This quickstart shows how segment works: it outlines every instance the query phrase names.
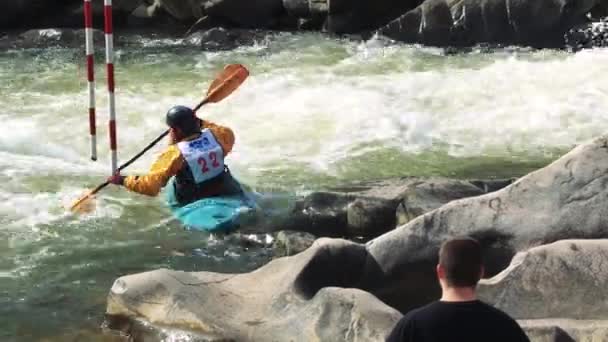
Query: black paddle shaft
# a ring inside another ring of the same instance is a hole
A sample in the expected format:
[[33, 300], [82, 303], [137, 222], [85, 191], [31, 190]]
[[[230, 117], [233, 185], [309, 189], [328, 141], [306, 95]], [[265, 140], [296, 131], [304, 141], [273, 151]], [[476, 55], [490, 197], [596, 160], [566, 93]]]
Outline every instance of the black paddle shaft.
[[[164, 132], [141, 151], [119, 167], [116, 171], [117, 174], [122, 170], [130, 165], [138, 159], [149, 150], [153, 147], [169, 133], [169, 130], [167, 130]], [[89, 195], [95, 194], [111, 183], [106, 181], [93, 190]]]
[[153, 141], [148, 145], [141, 151], [129, 160], [120, 166], [116, 171], [117, 173], [121, 171], [130, 165], [138, 159], [149, 150], [153, 147], [167, 135], [169, 134], [169, 130], [166, 130]]

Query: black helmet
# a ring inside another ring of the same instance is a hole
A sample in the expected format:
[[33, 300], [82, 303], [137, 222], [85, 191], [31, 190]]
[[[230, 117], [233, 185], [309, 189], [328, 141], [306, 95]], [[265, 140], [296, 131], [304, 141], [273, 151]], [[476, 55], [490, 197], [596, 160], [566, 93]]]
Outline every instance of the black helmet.
[[200, 123], [193, 110], [187, 107], [183, 106], [174, 106], [167, 112], [166, 117], [166, 122], [169, 127], [179, 129], [184, 135], [188, 135], [193, 134], [200, 132]]

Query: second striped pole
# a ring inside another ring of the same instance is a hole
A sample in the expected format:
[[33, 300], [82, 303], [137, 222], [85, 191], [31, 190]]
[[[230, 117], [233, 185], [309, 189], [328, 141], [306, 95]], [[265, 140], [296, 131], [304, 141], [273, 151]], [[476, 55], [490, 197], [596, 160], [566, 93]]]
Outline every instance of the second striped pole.
[[84, 0], [85, 33], [86, 53], [87, 74], [89, 105], [89, 126], [91, 142], [91, 159], [96, 162], [97, 159], [96, 123], [95, 94], [94, 63], [94, 53], [93, 30], [93, 24], [91, 0]]
[[109, 127], [109, 133], [111, 153], [111, 161], [112, 175], [117, 171], [117, 143], [116, 120], [116, 113], [114, 91], [115, 93], [114, 64], [113, 37], [112, 4], [112, 0], [104, 0], [104, 14], [106, 54], [107, 73], [108, 95]]

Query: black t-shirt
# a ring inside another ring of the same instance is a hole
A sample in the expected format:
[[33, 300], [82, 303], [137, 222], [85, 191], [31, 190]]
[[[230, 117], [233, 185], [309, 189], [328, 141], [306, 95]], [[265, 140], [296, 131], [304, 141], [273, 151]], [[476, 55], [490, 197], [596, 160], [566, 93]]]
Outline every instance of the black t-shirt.
[[386, 342], [442, 342], [447, 341], [454, 342], [477, 341], [500, 342], [529, 342], [528, 338], [516, 321], [503, 312], [479, 300], [464, 302], [446, 302], [438, 301], [418, 309], [409, 312], [396, 325], [388, 338]]

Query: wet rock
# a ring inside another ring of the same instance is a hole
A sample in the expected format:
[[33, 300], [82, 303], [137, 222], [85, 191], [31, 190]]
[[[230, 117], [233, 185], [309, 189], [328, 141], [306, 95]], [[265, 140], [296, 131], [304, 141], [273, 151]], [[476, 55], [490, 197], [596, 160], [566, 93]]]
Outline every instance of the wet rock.
[[326, 22], [330, 11], [335, 11], [337, 6], [338, 7], [346, 2], [341, 0], [336, 1], [322, 0], [283, 0], [283, 5], [287, 14], [291, 17], [298, 19], [298, 23], [297, 28], [301, 30], [325, 30], [326, 26]]
[[427, 303], [439, 296], [440, 291], [435, 281], [434, 269], [440, 244], [449, 237], [467, 235], [479, 239], [483, 248], [487, 276], [492, 277], [507, 267], [516, 253], [530, 248], [564, 239], [579, 239], [608, 238], [608, 232], [605, 228], [608, 224], [608, 175], [605, 171], [608, 167], [608, 136], [604, 136], [581, 145], [551, 164], [520, 179], [503, 189], [480, 196], [453, 201], [369, 242], [367, 248], [373, 261], [382, 269], [371, 284], [362, 286], [376, 295], [382, 300], [403, 311]]
[[[76, 29], [83, 28], [84, 24], [84, 20], [83, 16], [84, 10], [84, 1], [74, 1], [55, 12], [47, 14], [42, 22], [45, 27], [53, 27], [72, 28]], [[115, 0], [112, 2], [113, 26], [115, 29], [125, 27], [129, 16], [136, 8], [143, 4], [143, 0]], [[103, 30], [104, 26], [104, 1], [92, 1], [92, 8], [93, 24], [95, 28]]]
[[498, 190], [507, 186], [512, 183], [515, 179], [503, 180], [492, 180], [482, 181], [478, 180], [464, 181], [435, 178], [435, 179], [413, 182], [402, 195], [402, 200], [397, 209], [397, 224], [400, 225], [404, 224], [453, 200], [458, 199], [477, 196]]
[[480, 0], [428, 0], [380, 29], [380, 33], [396, 40], [411, 43], [421, 43], [442, 46], [468, 46], [484, 42], [488, 43], [521, 44], [542, 47], [563, 47], [563, 34], [574, 25], [584, 22], [584, 16], [602, 0], [588, 0], [566, 3], [561, 0], [524, 1]]
[[394, 201], [375, 198], [357, 198], [346, 206], [347, 229], [348, 236], [355, 237], [369, 237], [375, 235], [379, 235], [387, 231], [396, 226], [396, 211]]
[[346, 235], [347, 220], [346, 213], [346, 209], [349, 203], [355, 199], [355, 197], [346, 193], [328, 192], [316, 192], [297, 202], [289, 220], [288, 219], [286, 229], [291, 230], [307, 232], [317, 236], [331, 236], [336, 237], [341, 235]]
[[550, 322], [547, 322], [544, 324], [535, 325], [531, 326], [526, 324], [520, 321], [518, 322], [530, 340], [534, 342], [575, 342], [568, 333], [567, 333], [559, 327], [555, 325]]
[[189, 273], [168, 270], [164, 269], [122, 277], [116, 280], [108, 297], [107, 314], [111, 317], [127, 317], [133, 320], [141, 319], [156, 325], [180, 327], [186, 327], [203, 333], [238, 341], [332, 341], [383, 341], [401, 315], [368, 293], [354, 288], [341, 288], [356, 281], [359, 271], [364, 264], [366, 254], [364, 246], [342, 240], [320, 239], [309, 249], [295, 256], [278, 259], [251, 273], [231, 275], [207, 272]]
[[227, 29], [220, 27], [196, 32], [189, 35], [186, 39], [187, 44], [200, 46], [204, 50], [217, 51], [230, 50], [240, 46], [249, 45], [253, 45], [258, 41], [263, 41], [267, 37], [269, 33], [265, 31], [257, 31], [242, 29]]
[[482, 281], [479, 286], [479, 295], [481, 299], [506, 312], [513, 317], [519, 319], [531, 319], [551, 317], [557, 317], [577, 319], [600, 319], [608, 317], [608, 307], [604, 304], [608, 302], [608, 270], [603, 266], [608, 264], [608, 240], [564, 240], [535, 248], [516, 254], [509, 267], [491, 279]]
[[[0, 2], [0, 27], [15, 29], [36, 29], [59, 28], [72, 28], [74, 29], [83, 28], [84, 24], [83, 11], [84, 1], [70, 0], [58, 2], [54, 1], [34, 0], [12, 0]], [[128, 16], [139, 6], [143, 3], [143, 0], [115, 0], [113, 3], [113, 22], [115, 28], [124, 27]], [[92, 1], [93, 22], [94, 27], [102, 29], [104, 24], [103, 17], [103, 11], [104, 5], [103, 1]]]
[[328, 192], [315, 192], [297, 203], [288, 223], [288, 229], [308, 232], [318, 236], [345, 237], [353, 238], [357, 237], [368, 238], [375, 237], [395, 228], [397, 224], [403, 224], [450, 201], [467, 197], [478, 196], [501, 188], [509, 184], [514, 180], [473, 180], [469, 181], [453, 180], [442, 178], [419, 178], [412, 177], [407, 178], [357, 184]]
[[[328, 0], [283, 0], [282, 3], [285, 9], [289, 15], [299, 18], [305, 18], [324, 17], [328, 16], [330, 3]], [[340, 3], [342, 1], [336, 1], [336, 3]]]
[[604, 320], [578, 320], [554, 318], [552, 319], [520, 320], [518, 322], [522, 327], [532, 342], [565, 342], [588, 341], [592, 342], [599, 341], [608, 341], [608, 321]]
[[[176, 327], [169, 328], [165, 327], [152, 325], [142, 320], [132, 319], [122, 316], [111, 316], [107, 315], [102, 326], [104, 330], [104, 342], [107, 335], [115, 335], [117, 339], [116, 342], [124, 342], [127, 336], [129, 341], [161, 342], [170, 341], [207, 342], [234, 342], [233, 340], [227, 339], [220, 336], [216, 336], [186, 329], [180, 329]], [[78, 341], [86, 339], [72, 339], [72, 341]]]
[[154, 3], [157, 6], [161, 8], [171, 15], [175, 19], [184, 21], [203, 17], [202, 4], [202, 0], [155, 0]]
[[359, 1], [337, 0], [283, 0], [283, 4], [287, 12], [292, 16], [316, 22], [323, 21], [323, 26], [327, 31], [337, 33], [358, 33], [362, 31], [375, 29], [387, 23], [406, 11], [416, 7], [422, 0], [410, 0], [406, 1], [398, 0], [363, 0]]
[[205, 14], [216, 19], [225, 21], [236, 27], [245, 28], [262, 29], [274, 27], [283, 15], [285, 11], [281, 0], [258, 0], [254, 1], [246, 0], [206, 0], [203, 5]]
[[[29, 30], [10, 40], [8, 44], [15, 48], [41, 48], [53, 46], [58, 47], [70, 47], [75, 48], [84, 46], [85, 38], [85, 29], [43, 29], [41, 30]], [[104, 46], [104, 32], [95, 29], [93, 34], [95, 45], [100, 48]]]
[[277, 234], [273, 245], [274, 255], [275, 258], [287, 256], [291, 256], [299, 253], [309, 248], [313, 244], [316, 239], [314, 235], [308, 233], [289, 231], [281, 231]]
[[572, 50], [577, 51], [585, 48], [602, 47], [608, 47], [608, 16], [598, 21], [578, 26], [571, 29], [564, 35], [565, 45]]
[[373, 30], [386, 24], [419, 5], [423, 0], [365, 0], [361, 1], [331, 1], [330, 3], [336, 2], [341, 4], [341, 6], [337, 5], [331, 6], [330, 9], [326, 27], [329, 32], [342, 33], [358, 33], [362, 31]]
[[151, 4], [145, 3], [145, 2], [141, 4], [132, 10], [131, 15], [138, 18], [154, 18], [157, 14], [160, 8], [161, 8], [161, 4], [157, 1], [156, 1]]
[[245, 249], [254, 248], [267, 248], [272, 246], [274, 239], [271, 235], [267, 234], [246, 234], [235, 232], [236, 233], [227, 234], [223, 236], [219, 236], [224, 240], [225, 243], [232, 245], [237, 245]]
[[187, 30], [190, 23], [186, 22], [182, 23], [172, 17], [169, 13], [162, 9], [158, 3], [149, 4], [144, 3], [132, 11], [127, 17], [124, 25], [126, 29], [121, 32], [123, 35], [125, 31], [138, 31], [141, 33], [145, 33], [147, 37], [151, 33], [156, 34], [160, 33], [170, 35], [171, 39], [177, 37], [182, 38]]

